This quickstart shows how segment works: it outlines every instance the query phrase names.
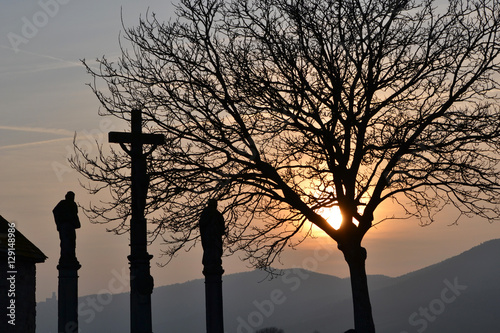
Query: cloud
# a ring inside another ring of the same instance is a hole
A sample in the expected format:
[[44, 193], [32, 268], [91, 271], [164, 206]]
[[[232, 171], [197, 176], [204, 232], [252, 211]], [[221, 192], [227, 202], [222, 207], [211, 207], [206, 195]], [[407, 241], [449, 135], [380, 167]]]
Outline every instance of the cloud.
[[17, 144], [12, 145], [0, 146], [0, 150], [4, 150], [21, 148], [39, 145], [63, 141], [69, 140], [68, 141], [73, 139], [73, 137], [66, 137], [64, 138], [55, 139], [40, 141], [27, 143]]
[[74, 136], [74, 132], [68, 130], [62, 129], [45, 128], [37, 127], [31, 127], [9, 126], [4, 126], [0, 125], [0, 130], [20, 131], [24, 132], [41, 133], [51, 134], [58, 135], [69, 136], [73, 137]]
[[0, 125], [0, 130], [4, 130], [20, 132], [36, 133], [56, 135], [65, 137], [53, 139], [36, 141], [32, 142], [0, 146], [0, 150], [14, 149], [45, 144], [62, 141], [71, 140], [74, 138], [75, 133], [71, 131], [63, 129], [48, 128], [34, 127], [6, 126]]
[[[50, 65], [44, 65], [41, 67], [33, 69], [29, 69], [20, 71], [22, 73], [29, 73], [42, 71], [49, 70], [54, 70], [67, 68], [78, 67], [83, 67], [83, 64], [80, 62], [72, 61], [56, 57], [49, 55], [22, 50], [16, 51], [18, 52], [41, 58], [57, 62]], [[14, 52], [15, 50], [11, 47], [4, 45], [0, 45], [0, 47]]]

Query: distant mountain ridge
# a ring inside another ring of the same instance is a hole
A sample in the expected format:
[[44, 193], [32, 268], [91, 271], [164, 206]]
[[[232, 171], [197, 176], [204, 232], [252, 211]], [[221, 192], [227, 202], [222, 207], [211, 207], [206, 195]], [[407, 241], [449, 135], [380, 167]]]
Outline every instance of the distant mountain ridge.
[[[461, 254], [425, 268], [395, 278], [379, 275], [369, 277], [370, 290], [377, 331], [384, 333], [452, 333], [500, 332], [500, 238], [483, 243]], [[254, 271], [223, 276], [225, 332], [230, 333], [251, 333], [260, 328], [275, 326], [281, 328], [287, 333], [342, 333], [353, 326], [352, 306], [349, 280], [299, 269], [286, 269], [282, 275], [270, 281], [266, 280], [266, 272]], [[158, 333], [194, 333], [205, 332], [204, 294], [204, 281], [200, 279], [183, 283], [155, 288], [152, 299], [153, 315], [153, 332]], [[129, 297], [127, 293], [113, 295], [91, 295], [80, 297], [80, 328], [82, 333], [129, 332]], [[57, 333], [57, 300], [37, 303], [37, 333]]]

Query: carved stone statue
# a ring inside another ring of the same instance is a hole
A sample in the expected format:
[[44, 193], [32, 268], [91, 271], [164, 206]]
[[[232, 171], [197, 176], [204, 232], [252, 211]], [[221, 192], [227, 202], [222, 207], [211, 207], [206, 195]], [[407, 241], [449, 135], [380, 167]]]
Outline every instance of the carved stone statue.
[[61, 251], [60, 261], [76, 261], [76, 256], [75, 250], [76, 246], [76, 234], [75, 229], [80, 228], [80, 222], [78, 216], [78, 207], [74, 200], [76, 195], [70, 191], [65, 195], [65, 199], [60, 201], [53, 210], [53, 213], [56, 225], [59, 232]]
[[204, 274], [223, 274], [222, 266], [223, 242], [222, 237], [225, 233], [225, 225], [223, 216], [217, 209], [217, 201], [214, 199], [209, 199], [206, 207], [201, 214], [199, 224], [203, 250], [204, 250], [202, 262], [204, 266]]
[[224, 271], [222, 267], [223, 242], [222, 237], [225, 233], [225, 225], [223, 216], [217, 209], [217, 201], [213, 199], [209, 199], [206, 208], [202, 211], [199, 223], [203, 252], [203, 273], [205, 277], [205, 295], [206, 317], [206, 333], [224, 333], [222, 282], [222, 275]]

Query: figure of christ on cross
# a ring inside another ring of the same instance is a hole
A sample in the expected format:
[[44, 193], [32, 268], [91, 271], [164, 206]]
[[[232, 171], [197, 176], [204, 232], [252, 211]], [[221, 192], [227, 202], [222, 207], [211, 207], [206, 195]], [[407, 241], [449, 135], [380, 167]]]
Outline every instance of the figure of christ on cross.
[[[131, 253], [128, 257], [130, 264], [131, 292], [130, 299], [131, 333], [152, 333], [151, 298], [154, 284], [150, 271], [150, 261], [152, 257], [147, 251], [147, 226], [144, 214], [149, 181], [147, 173], [147, 162], [146, 157], [155, 149], [157, 145], [166, 143], [163, 135], [142, 133], [142, 116], [140, 110], [131, 110], [131, 133], [115, 132], [110, 132], [108, 138], [110, 143], [118, 143], [132, 159], [131, 181], [132, 213], [130, 224], [130, 239]], [[143, 144], [153, 145], [149, 151], [143, 152]], [[129, 150], [125, 144], [130, 144]]]

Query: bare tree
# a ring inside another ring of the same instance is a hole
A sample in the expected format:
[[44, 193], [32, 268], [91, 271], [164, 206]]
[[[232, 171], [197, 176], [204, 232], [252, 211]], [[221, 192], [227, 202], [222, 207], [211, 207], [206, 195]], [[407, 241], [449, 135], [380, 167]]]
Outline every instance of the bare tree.
[[[313, 223], [336, 242], [350, 268], [356, 332], [375, 332], [365, 272], [366, 251], [361, 244], [364, 236], [376, 222], [373, 215], [382, 202], [392, 199], [401, 204], [407, 214], [429, 224], [444, 206], [454, 206], [462, 216], [476, 215], [491, 221], [499, 219], [500, 181], [500, 122], [499, 101], [500, 3], [496, 0], [451, 0], [447, 6], [437, 6], [434, 1], [384, 0], [251, 0], [247, 1], [181, 0], [175, 21], [162, 24], [153, 13], [145, 16], [135, 28], [126, 28], [121, 58], [115, 63], [103, 58], [98, 60], [100, 68], [86, 67], [96, 80], [91, 86], [102, 105], [101, 113], [129, 120], [130, 109], [141, 107], [145, 116], [144, 126], [151, 132], [163, 133], [169, 143], [154, 152], [149, 161], [150, 189], [147, 206], [148, 212], [163, 211], [162, 216], [150, 215], [152, 237], [162, 237], [167, 244], [166, 254], [173, 255], [184, 246], [194, 246], [199, 239], [197, 220], [209, 197], [218, 199], [228, 226], [226, 244], [229, 251], [244, 250], [255, 267], [268, 267], [287, 245], [296, 245], [310, 234]], [[111, 186], [113, 199], [108, 203], [89, 208], [94, 221], [115, 221], [114, 231], [126, 232], [130, 203], [128, 159], [121, 151], [101, 152], [97, 159], [78, 147], [73, 167], [93, 182], [92, 194]], [[319, 212], [334, 205], [340, 208], [343, 218], [340, 228], [335, 230]]]

